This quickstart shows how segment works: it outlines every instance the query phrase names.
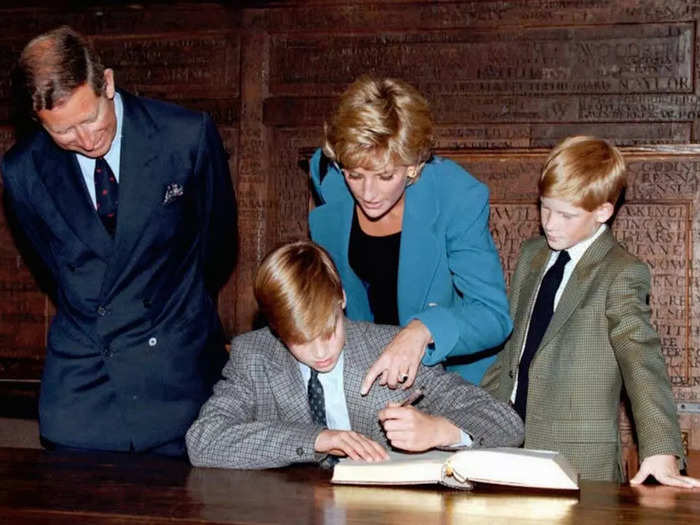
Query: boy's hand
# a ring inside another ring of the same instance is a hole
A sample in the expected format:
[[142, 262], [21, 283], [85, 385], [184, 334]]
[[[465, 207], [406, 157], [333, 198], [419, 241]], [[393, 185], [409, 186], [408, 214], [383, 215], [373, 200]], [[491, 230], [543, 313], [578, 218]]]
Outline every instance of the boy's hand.
[[682, 476], [678, 468], [676, 456], [659, 454], [650, 456], [644, 459], [641, 464], [638, 472], [630, 481], [630, 485], [640, 485], [649, 475], [653, 475], [658, 482], [664, 485], [685, 488], [700, 487], [700, 480], [687, 476]]
[[385, 409], [379, 411], [378, 416], [392, 446], [406, 451], [421, 451], [440, 446], [449, 446], [459, 443], [461, 438], [460, 430], [446, 418], [427, 414], [412, 406], [403, 407], [391, 402]]
[[370, 368], [366, 374], [361, 387], [361, 395], [366, 395], [378, 376], [380, 385], [387, 385], [393, 389], [401, 385], [404, 390], [413, 384], [422, 358], [428, 345], [432, 340], [432, 336], [429, 330], [421, 321], [414, 319], [396, 335], [393, 339], [385, 348], [381, 355]]
[[381, 461], [389, 459], [388, 453], [381, 445], [369, 438], [361, 434], [351, 431], [324, 429], [317, 437], [315, 443], [315, 451], [338, 456], [347, 456], [354, 460], [377, 461]]

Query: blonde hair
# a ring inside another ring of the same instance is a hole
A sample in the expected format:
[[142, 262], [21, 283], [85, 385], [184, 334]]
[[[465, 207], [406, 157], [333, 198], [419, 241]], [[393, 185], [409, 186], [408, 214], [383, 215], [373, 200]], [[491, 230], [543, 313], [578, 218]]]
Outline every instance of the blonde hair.
[[334, 332], [338, 316], [342, 314], [343, 290], [340, 278], [330, 256], [324, 249], [310, 241], [300, 241], [281, 246], [266, 256], [257, 272], [254, 285], [254, 293], [260, 309], [265, 316], [272, 330], [287, 344], [303, 344], [319, 337], [326, 339], [330, 338]]
[[433, 137], [433, 123], [428, 102], [417, 90], [402, 80], [388, 78], [380, 79], [369, 76], [362, 76], [352, 83], [341, 96], [337, 109], [331, 118], [324, 126], [325, 134], [323, 152], [328, 158], [348, 168], [380, 169], [391, 163], [396, 165], [417, 166], [416, 177], [420, 172], [421, 168], [430, 157]]
[[588, 211], [592, 211], [606, 202], [615, 205], [626, 183], [625, 166], [624, 159], [617, 148], [603, 139], [589, 136], [574, 136], [565, 139], [551, 151], [546, 161], [538, 183], [540, 197], [562, 198]]

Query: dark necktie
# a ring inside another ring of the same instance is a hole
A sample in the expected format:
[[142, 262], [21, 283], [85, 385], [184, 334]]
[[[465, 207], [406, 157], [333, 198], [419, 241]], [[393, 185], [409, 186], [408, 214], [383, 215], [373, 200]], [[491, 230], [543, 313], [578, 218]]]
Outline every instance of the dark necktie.
[[314, 423], [324, 426], [327, 426], [325, 410], [325, 404], [323, 388], [318, 377], [318, 372], [311, 368], [311, 374], [308, 385], [308, 398], [312, 419]]
[[[314, 423], [327, 427], [324, 393], [323, 388], [318, 377], [318, 372], [312, 368], [308, 386], [308, 398], [312, 419]], [[327, 455], [320, 464], [323, 469], [331, 469], [339, 460], [335, 455]]]
[[525, 345], [520, 361], [517, 378], [518, 382], [514, 407], [523, 420], [525, 421], [527, 396], [529, 379], [529, 367], [553, 315], [555, 295], [561, 283], [566, 263], [570, 260], [569, 252], [562, 250], [559, 255], [554, 265], [549, 268], [543, 277], [530, 320], [529, 328]]
[[118, 200], [119, 198], [119, 188], [115, 176], [104, 158], [100, 157], [95, 161], [94, 179], [96, 202], [96, 210], [105, 228], [110, 235], [113, 236], [116, 228]]

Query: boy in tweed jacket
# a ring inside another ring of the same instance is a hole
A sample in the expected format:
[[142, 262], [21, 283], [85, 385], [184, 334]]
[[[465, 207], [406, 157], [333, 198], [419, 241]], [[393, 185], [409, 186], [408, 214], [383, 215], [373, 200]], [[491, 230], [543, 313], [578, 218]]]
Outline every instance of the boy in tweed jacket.
[[[679, 466], [684, 461], [675, 406], [658, 336], [651, 324], [647, 301], [651, 279], [647, 266], [616, 243], [606, 223], [611, 217], [626, 181], [624, 161], [617, 148], [598, 138], [579, 136], [566, 139], [549, 154], [539, 181], [541, 224], [545, 235], [524, 242], [511, 282], [509, 297], [514, 330], [497, 360], [486, 373], [481, 385], [501, 400], [512, 402], [525, 422], [525, 447], [557, 450], [564, 454], [586, 479], [624, 481], [618, 430], [618, 408], [623, 385], [631, 402], [642, 461], [639, 472], [630, 482], [636, 485], [652, 474], [660, 483], [677, 486], [699, 486], [698, 480], [679, 475]], [[542, 324], [541, 318], [549, 289], [548, 319]], [[559, 280], [553, 281], [547, 276], [559, 266]]]
[[[445, 372], [441, 367], [421, 368], [416, 381], [426, 394], [414, 405], [398, 406], [407, 394], [401, 390], [375, 388], [364, 397], [359, 394], [364, 373], [400, 328], [346, 320], [342, 312], [345, 300], [341, 282], [331, 259], [323, 249], [307, 240], [283, 246], [266, 257], [256, 275], [255, 296], [271, 327], [234, 337], [230, 359], [223, 371], [224, 379], [214, 386], [214, 394], [202, 408], [199, 417], [188, 431], [186, 439], [190, 460], [194, 465], [235, 468], [271, 468], [304, 462], [333, 463], [331, 456], [344, 456], [371, 461], [384, 460], [389, 445], [403, 450], [420, 451], [435, 447], [469, 446], [478, 447], [515, 446], [522, 442], [522, 422], [511, 408], [456, 375]], [[322, 384], [323, 407], [313, 410], [310, 391], [315, 377]]]

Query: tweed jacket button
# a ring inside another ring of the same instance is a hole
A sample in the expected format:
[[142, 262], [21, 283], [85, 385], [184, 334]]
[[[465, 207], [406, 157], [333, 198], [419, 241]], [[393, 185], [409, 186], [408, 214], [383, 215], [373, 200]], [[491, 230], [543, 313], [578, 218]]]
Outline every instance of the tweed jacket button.
[[479, 446], [483, 446], [485, 441], [483, 437], [482, 436], [479, 440]]
[[514, 377], [514, 373], [513, 370], [509, 370], [508, 374], [511, 379]]
[[302, 447], [298, 447], [296, 450], [297, 455], [299, 456], [303, 456], [304, 454], [304, 449]]
[[157, 338], [156, 337], [152, 337], [148, 340], [148, 344], [151, 348], [152, 347], [156, 346], [157, 342]]

